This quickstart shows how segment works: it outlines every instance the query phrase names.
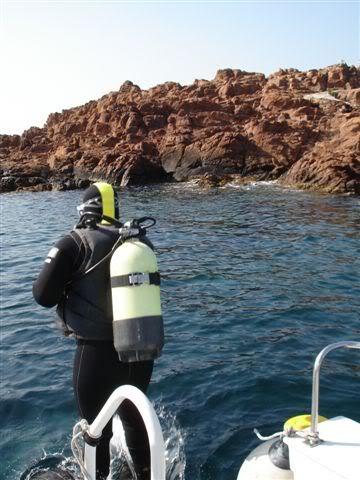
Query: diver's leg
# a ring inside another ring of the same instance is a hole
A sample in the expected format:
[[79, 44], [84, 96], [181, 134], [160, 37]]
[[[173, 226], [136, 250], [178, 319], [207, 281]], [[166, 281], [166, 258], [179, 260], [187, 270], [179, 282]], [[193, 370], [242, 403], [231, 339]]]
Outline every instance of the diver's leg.
[[[121, 363], [111, 341], [98, 341], [78, 340], [74, 361], [73, 380], [75, 396], [80, 415], [87, 420], [89, 424], [94, 420], [110, 395], [120, 385], [126, 383], [128, 375], [127, 367]], [[110, 462], [109, 443], [112, 435], [111, 420], [103, 431], [103, 435], [97, 448], [96, 453], [96, 465], [98, 474], [104, 479], [108, 475]]]
[[[128, 449], [133, 461], [138, 480], [148, 480], [150, 477], [150, 451], [148, 438], [145, 425], [139, 412], [132, 402], [125, 400], [120, 407], [118, 412], [124, 428], [126, 439]], [[153, 368], [153, 361], [147, 361], [145, 362], [134, 362], [127, 364], [128, 372], [128, 378], [127, 383], [131, 385], [135, 386], [145, 393], [150, 382]]]

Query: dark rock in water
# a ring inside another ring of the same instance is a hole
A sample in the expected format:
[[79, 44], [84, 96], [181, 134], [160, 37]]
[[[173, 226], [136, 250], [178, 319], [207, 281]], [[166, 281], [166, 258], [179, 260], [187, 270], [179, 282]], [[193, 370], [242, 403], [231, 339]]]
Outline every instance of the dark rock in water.
[[3, 176], [0, 180], [0, 193], [9, 192], [17, 190], [16, 179], [15, 177], [7, 176]]
[[28, 468], [21, 476], [20, 480], [74, 480], [77, 478], [68, 470], [70, 469], [73, 471], [75, 464], [67, 459], [61, 455], [49, 455], [39, 460], [38, 463]]
[[34, 475], [30, 475], [29, 480], [75, 480], [75, 477], [68, 472], [59, 468], [55, 468], [54, 470], [51, 470], [34, 473]]

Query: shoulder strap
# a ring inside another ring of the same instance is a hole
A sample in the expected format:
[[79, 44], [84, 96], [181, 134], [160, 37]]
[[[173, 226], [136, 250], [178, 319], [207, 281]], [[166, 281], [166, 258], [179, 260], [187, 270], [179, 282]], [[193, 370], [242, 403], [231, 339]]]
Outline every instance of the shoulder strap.
[[76, 280], [83, 270], [88, 261], [89, 257], [91, 254], [91, 250], [85, 235], [80, 234], [84, 231], [80, 233], [74, 230], [70, 231], [70, 235], [78, 246], [78, 256], [76, 259], [74, 266], [73, 281]]

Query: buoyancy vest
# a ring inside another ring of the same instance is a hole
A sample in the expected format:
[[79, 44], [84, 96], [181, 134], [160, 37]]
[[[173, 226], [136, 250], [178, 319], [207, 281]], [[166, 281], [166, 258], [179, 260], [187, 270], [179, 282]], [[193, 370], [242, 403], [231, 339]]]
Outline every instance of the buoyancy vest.
[[112, 321], [113, 321], [111, 291], [109, 267], [110, 257], [101, 263], [85, 276], [84, 273], [99, 262], [109, 253], [119, 237], [119, 230], [112, 226], [97, 225], [97, 228], [75, 228], [71, 233], [76, 241], [80, 240], [85, 250], [84, 259], [66, 292], [62, 307], [62, 317], [67, 329], [77, 337], [90, 340], [112, 340], [113, 336]]

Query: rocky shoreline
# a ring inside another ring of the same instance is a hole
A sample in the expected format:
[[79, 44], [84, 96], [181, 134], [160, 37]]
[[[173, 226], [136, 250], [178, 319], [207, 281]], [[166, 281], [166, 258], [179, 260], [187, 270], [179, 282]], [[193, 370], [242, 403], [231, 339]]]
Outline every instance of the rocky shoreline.
[[171, 81], [144, 91], [127, 80], [117, 92], [112, 92], [95, 101], [57, 113], [50, 114], [43, 128], [32, 127], [20, 135], [0, 135], [0, 192], [23, 191], [67, 190], [86, 187], [90, 182], [104, 179], [121, 186], [199, 179], [198, 184], [202, 186], [219, 186], [231, 181], [276, 180], [286, 186], [323, 192], [360, 195], [360, 68], [339, 64], [322, 69], [303, 72], [293, 69], [281, 70], [266, 78], [263, 74], [227, 69], [218, 71], [214, 80], [197, 80], [187, 87]]

